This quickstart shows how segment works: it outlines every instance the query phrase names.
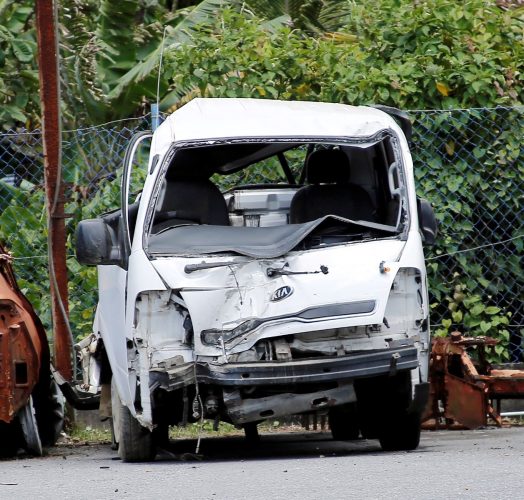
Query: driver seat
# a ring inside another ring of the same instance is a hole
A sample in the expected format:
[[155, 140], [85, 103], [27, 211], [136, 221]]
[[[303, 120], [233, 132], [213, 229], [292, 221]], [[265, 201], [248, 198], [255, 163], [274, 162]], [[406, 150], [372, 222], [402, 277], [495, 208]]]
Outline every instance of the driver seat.
[[188, 224], [201, 224], [225, 226], [229, 224], [229, 215], [225, 199], [217, 186], [208, 179], [174, 179], [166, 181], [161, 198], [159, 208], [156, 212], [154, 223], [154, 233], [158, 232], [167, 227]]

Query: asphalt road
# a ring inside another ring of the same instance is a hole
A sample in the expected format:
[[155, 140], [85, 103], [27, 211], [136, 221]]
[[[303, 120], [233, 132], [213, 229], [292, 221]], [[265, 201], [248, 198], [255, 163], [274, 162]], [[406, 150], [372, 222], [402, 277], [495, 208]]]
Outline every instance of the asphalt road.
[[181, 441], [173, 445], [172, 454], [165, 453], [154, 462], [140, 464], [122, 463], [108, 446], [60, 446], [51, 450], [48, 456], [41, 458], [19, 458], [0, 462], [0, 500], [53, 499], [157, 499], [262, 500], [349, 499], [454, 499], [461, 498], [517, 500], [524, 497], [524, 427], [471, 431], [452, 431], [424, 432], [419, 450], [409, 452], [383, 453], [375, 441], [333, 442], [328, 433], [300, 433], [263, 435], [258, 449], [249, 449], [242, 437], [210, 438], [201, 441], [201, 460], [196, 460], [189, 454], [195, 450], [195, 441]]

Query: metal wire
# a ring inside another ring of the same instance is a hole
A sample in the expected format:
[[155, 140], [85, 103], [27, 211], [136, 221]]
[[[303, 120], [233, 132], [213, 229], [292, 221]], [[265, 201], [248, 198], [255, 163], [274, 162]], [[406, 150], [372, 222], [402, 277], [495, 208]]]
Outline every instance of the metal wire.
[[503, 244], [523, 238], [524, 234], [517, 235], [518, 236], [511, 238], [498, 242], [485, 244], [470, 248], [455, 251], [444, 254], [440, 254], [436, 256], [426, 258], [427, 261], [435, 260], [463, 253], [471, 252], [476, 250], [488, 248]]

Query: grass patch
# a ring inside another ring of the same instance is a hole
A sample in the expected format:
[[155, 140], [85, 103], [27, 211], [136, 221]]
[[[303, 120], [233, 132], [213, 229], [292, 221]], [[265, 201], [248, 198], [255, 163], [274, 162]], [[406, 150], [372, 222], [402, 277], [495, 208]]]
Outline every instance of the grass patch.
[[213, 421], [206, 420], [202, 423], [199, 422], [188, 424], [184, 427], [176, 426], [172, 426], [169, 433], [170, 439], [197, 439], [199, 436], [204, 437], [216, 437], [242, 435], [244, 434], [243, 429], [237, 429], [234, 425], [224, 422], [220, 422], [218, 430], [213, 430]]
[[95, 428], [90, 426], [74, 425], [69, 434], [64, 438], [67, 444], [89, 445], [94, 444], [111, 444], [111, 432], [106, 429]]
[[[169, 436], [171, 440], [184, 439], [196, 439], [200, 436], [207, 437], [244, 436], [244, 430], [226, 422], [220, 422], [217, 432], [213, 428], [213, 421], [206, 420], [202, 423], [199, 422], [187, 424], [185, 427], [175, 426], [170, 427]], [[80, 445], [107, 444], [111, 444], [111, 433], [108, 429], [104, 429], [78, 424], [76, 424], [65, 437], [62, 442], [65, 444]], [[277, 420], [269, 420], [259, 424], [259, 433], [266, 433], [293, 432], [304, 432], [303, 428], [296, 424], [283, 423]]]
[[[198, 422], [189, 424], [184, 427], [175, 426], [171, 427], [169, 433], [170, 439], [196, 439], [200, 437], [244, 436], [244, 430], [226, 422], [220, 422], [218, 430], [213, 430], [213, 421], [206, 420], [202, 423]], [[298, 424], [283, 423], [275, 419], [272, 419], [259, 424], [258, 428], [260, 433], [265, 433], [298, 432], [302, 432], [305, 430]]]

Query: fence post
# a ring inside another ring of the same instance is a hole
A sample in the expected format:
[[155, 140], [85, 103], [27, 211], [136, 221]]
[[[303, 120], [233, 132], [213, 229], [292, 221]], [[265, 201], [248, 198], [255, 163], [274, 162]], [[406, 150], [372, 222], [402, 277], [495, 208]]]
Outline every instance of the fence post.
[[157, 103], [153, 103], [155, 104], [151, 104], [151, 130], [154, 132], [161, 122], [161, 117], [159, 113], [159, 107]]

